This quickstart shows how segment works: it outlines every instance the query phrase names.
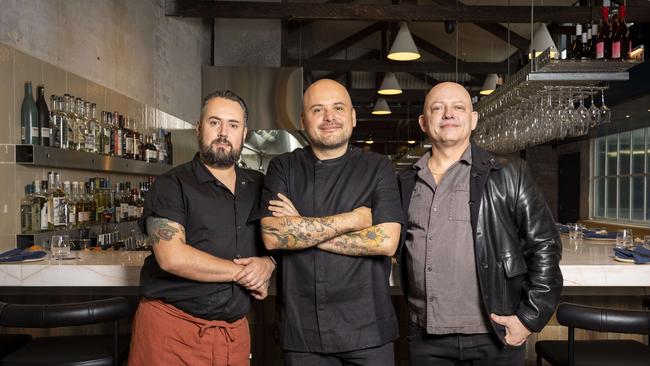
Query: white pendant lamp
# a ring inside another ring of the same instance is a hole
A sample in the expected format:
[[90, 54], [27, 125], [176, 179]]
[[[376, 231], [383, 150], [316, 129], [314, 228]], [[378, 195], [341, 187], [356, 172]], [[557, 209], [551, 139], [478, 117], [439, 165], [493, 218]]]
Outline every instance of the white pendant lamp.
[[482, 95], [488, 95], [492, 93], [497, 87], [497, 82], [498, 78], [497, 74], [493, 73], [492, 74], [488, 74], [480, 91], [481, 96]]
[[376, 102], [372, 112], [370, 112], [374, 115], [387, 115], [391, 114], [391, 111], [385, 98], [378, 98]]
[[400, 22], [400, 28], [389, 52], [387, 56], [389, 59], [397, 61], [412, 61], [420, 58], [421, 56], [414, 42], [406, 22]]
[[395, 75], [392, 71], [385, 74], [385, 75], [377, 94], [386, 95], [397, 95], [403, 92]]

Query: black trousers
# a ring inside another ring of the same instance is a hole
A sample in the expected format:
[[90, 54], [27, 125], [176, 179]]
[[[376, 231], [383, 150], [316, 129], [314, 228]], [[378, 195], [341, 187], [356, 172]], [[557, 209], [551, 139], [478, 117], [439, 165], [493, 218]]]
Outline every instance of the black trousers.
[[411, 366], [454, 366], [458, 365], [469, 366], [523, 366], [525, 362], [525, 344], [517, 347], [504, 346], [494, 334], [463, 334], [435, 335], [427, 334], [425, 329], [412, 322], [409, 325], [408, 340]]
[[284, 351], [284, 362], [286, 366], [394, 366], [394, 346], [392, 341], [384, 345], [376, 347], [339, 353], [326, 353], [328, 354], [287, 351]]

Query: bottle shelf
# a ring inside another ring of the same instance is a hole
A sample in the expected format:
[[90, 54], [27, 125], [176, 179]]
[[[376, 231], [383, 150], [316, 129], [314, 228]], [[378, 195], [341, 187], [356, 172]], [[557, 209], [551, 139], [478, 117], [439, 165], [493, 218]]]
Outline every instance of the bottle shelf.
[[155, 176], [162, 174], [172, 168], [170, 165], [133, 160], [81, 151], [77, 151], [37, 145], [23, 145], [15, 145], [15, 151], [16, 163], [21, 164], [57, 168], [62, 168], [103, 172], [132, 174], [136, 175]]
[[[31, 233], [17, 234], [17, 247], [23, 249], [27, 248], [32, 245], [36, 244], [44, 247], [48, 246], [48, 242], [53, 235], [68, 235], [72, 239], [79, 239], [79, 233], [81, 229], [77, 228], [75, 229], [65, 229], [51, 230], [35, 233]], [[140, 230], [137, 224], [137, 221], [126, 221], [118, 223], [107, 223], [90, 225], [84, 228], [88, 230], [89, 237], [97, 237], [97, 235], [106, 232], [119, 231], [122, 236], [127, 236], [133, 229], [136, 233], [140, 233]]]

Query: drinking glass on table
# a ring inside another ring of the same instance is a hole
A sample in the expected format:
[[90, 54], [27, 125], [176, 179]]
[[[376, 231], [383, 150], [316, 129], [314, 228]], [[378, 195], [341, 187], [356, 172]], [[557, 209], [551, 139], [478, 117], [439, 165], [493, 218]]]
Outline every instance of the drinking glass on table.
[[574, 240], [581, 240], [583, 236], [582, 228], [580, 224], [576, 223], [568, 223], [567, 225], [569, 229], [569, 239]]
[[624, 229], [619, 231], [618, 230], [616, 237], [616, 248], [631, 249], [633, 249], [634, 245], [632, 230], [628, 229]]
[[643, 246], [644, 248], [649, 249], [650, 249], [650, 235], [645, 235], [644, 237]]
[[55, 259], [62, 259], [66, 258], [70, 256], [70, 249], [71, 243], [68, 235], [52, 235], [50, 243], [52, 258]]

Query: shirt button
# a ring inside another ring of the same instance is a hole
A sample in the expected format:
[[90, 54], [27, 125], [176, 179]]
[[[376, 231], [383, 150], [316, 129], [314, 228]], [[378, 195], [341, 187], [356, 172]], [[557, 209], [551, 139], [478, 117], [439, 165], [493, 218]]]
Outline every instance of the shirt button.
[[323, 305], [319, 305], [318, 308], [319, 311], [324, 311], [324, 306]]
[[436, 299], [432, 296], [429, 297], [429, 302], [432, 302]]
[[428, 266], [430, 267], [427, 267], [427, 271], [430, 272], [432, 272], [432, 267]]
[[239, 230], [243, 229], [242, 228], [241, 224], [240, 226], [239, 224], [236, 228]]
[[449, 220], [453, 220], [453, 217], [451, 216], [448, 217]]
[[437, 207], [433, 207], [433, 211], [435, 212], [439, 211], [437, 209]]

